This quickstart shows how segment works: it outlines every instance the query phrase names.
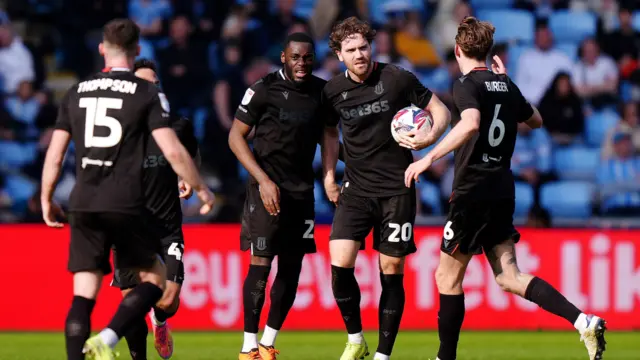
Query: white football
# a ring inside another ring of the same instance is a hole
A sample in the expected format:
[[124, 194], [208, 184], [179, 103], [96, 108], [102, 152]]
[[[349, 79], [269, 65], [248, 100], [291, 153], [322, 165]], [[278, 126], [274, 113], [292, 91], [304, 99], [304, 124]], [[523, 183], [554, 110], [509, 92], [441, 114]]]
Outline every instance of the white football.
[[395, 114], [391, 123], [391, 132], [394, 139], [398, 142], [398, 135], [406, 133], [415, 130], [430, 131], [433, 124], [431, 113], [413, 105], [411, 105], [402, 109]]

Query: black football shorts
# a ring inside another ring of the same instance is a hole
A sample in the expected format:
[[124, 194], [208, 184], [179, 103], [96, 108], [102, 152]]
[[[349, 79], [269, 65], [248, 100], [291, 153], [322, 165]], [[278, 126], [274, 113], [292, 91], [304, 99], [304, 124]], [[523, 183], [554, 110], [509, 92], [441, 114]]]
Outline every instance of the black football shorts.
[[111, 267], [109, 259], [111, 247], [118, 251], [120, 265], [127, 268], [139, 268], [144, 269], [151, 268], [158, 257], [157, 252], [158, 247], [157, 243], [145, 235], [146, 226], [144, 217], [120, 213], [80, 212], [71, 212], [69, 218], [71, 233], [71, 238], [69, 251], [68, 270], [73, 273], [100, 270], [105, 274], [111, 273]]
[[365, 249], [365, 239], [372, 229], [374, 239], [373, 248], [383, 254], [395, 257], [402, 257], [417, 251], [413, 228], [416, 215], [416, 198], [415, 189], [405, 194], [388, 197], [371, 198], [345, 193], [340, 195], [339, 202], [334, 217], [331, 233], [330, 240], [352, 240], [361, 242], [361, 249]]
[[299, 254], [316, 253], [316, 248], [314, 235], [315, 223], [315, 211], [313, 194], [300, 198], [281, 192], [280, 201], [280, 213], [275, 216], [270, 215], [264, 206], [259, 191], [258, 185], [249, 183], [247, 188], [242, 220], [240, 239], [242, 251], [251, 250], [251, 255], [270, 257], [285, 253], [290, 254]]
[[489, 251], [494, 247], [511, 239], [516, 243], [520, 240], [520, 235], [513, 225], [513, 215], [515, 207], [515, 199], [490, 200], [480, 201], [474, 200], [456, 199], [451, 203], [447, 220], [445, 224], [441, 246], [441, 251], [451, 255], [458, 251], [463, 254], [470, 254], [475, 255]]

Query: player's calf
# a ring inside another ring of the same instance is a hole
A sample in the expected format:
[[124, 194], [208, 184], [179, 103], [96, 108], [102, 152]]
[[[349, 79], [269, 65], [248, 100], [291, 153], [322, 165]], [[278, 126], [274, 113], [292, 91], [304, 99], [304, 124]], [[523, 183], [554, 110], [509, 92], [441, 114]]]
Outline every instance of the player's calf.
[[355, 277], [355, 264], [358, 251], [360, 247], [360, 242], [348, 240], [332, 240], [330, 243], [330, 250], [332, 274], [332, 288], [335, 300], [340, 311], [348, 333], [348, 342], [357, 345], [364, 344], [364, 337], [362, 333], [362, 325], [360, 308], [361, 294], [359, 286]]
[[251, 264], [243, 285], [244, 328], [244, 338], [241, 355], [253, 353], [258, 351], [258, 346], [257, 335], [259, 328], [260, 315], [265, 301], [265, 294], [268, 278], [271, 268], [272, 257], [251, 256]]
[[379, 305], [379, 344], [373, 360], [387, 360], [391, 354], [399, 329], [405, 302], [405, 292], [403, 284], [404, 257], [394, 257], [380, 254], [380, 278], [382, 290]]
[[73, 279], [74, 285], [74, 297], [68, 314], [65, 323], [65, 335], [66, 347], [69, 360], [77, 360], [84, 359], [83, 348], [84, 344], [90, 335], [91, 329], [90, 321], [92, 312], [95, 305], [95, 299], [99, 291], [102, 278], [102, 272], [98, 271], [84, 271], [75, 273]]

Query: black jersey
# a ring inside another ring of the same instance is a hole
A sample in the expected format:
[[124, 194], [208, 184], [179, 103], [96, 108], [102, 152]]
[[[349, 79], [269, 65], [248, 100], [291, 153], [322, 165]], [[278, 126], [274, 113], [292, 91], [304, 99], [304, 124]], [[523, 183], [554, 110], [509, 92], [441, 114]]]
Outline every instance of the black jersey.
[[485, 68], [478, 68], [461, 77], [454, 83], [453, 92], [455, 107], [453, 114], [452, 127], [460, 121], [460, 114], [467, 109], [478, 109], [481, 115], [480, 126], [477, 134], [455, 151], [455, 171], [453, 187], [453, 198], [462, 197], [476, 199], [515, 198], [514, 181], [510, 168], [517, 135], [517, 123], [527, 121], [533, 114], [533, 109], [523, 96], [518, 88], [507, 75], [495, 74]]
[[369, 197], [382, 197], [398, 195], [409, 191], [404, 184], [404, 174], [406, 169], [413, 161], [411, 151], [398, 145], [391, 135], [391, 122], [394, 116], [399, 110], [412, 104], [425, 109], [433, 94], [411, 73], [396, 66], [382, 63], [373, 63], [374, 69], [368, 78], [362, 83], [354, 82], [346, 72], [335, 77], [328, 82], [323, 92], [324, 100], [330, 108], [330, 125], [336, 125], [340, 119], [344, 145], [345, 171], [344, 185], [346, 190], [360, 196]]
[[153, 84], [138, 78], [127, 69], [98, 73], [72, 87], [65, 95], [60, 106], [55, 128], [69, 132], [75, 145], [76, 153], [76, 183], [70, 198], [70, 211], [111, 212], [141, 214], [145, 204], [142, 167], [146, 144], [152, 130], [169, 127], [168, 105], [161, 100], [157, 89]]
[[[308, 81], [298, 84], [287, 79], [282, 69], [266, 76], [251, 86], [246, 92], [234, 117], [250, 126], [255, 126], [255, 136], [253, 142], [253, 151], [258, 164], [279, 187], [290, 195], [306, 197], [313, 193], [314, 181], [314, 173], [312, 165], [317, 145], [322, 135], [326, 117], [322, 115], [321, 93], [326, 81], [312, 75]], [[250, 181], [256, 182], [251, 176]]]
[[[146, 207], [152, 217], [167, 224], [176, 225], [180, 225], [182, 218], [181, 205], [179, 197], [178, 182], [178, 177], [153, 138], [151, 138], [147, 144], [146, 153], [143, 164], [144, 193], [146, 198]], [[173, 115], [170, 118], [170, 126], [176, 133], [181, 142], [192, 157], [196, 156], [198, 149], [197, 139], [195, 137], [192, 123], [186, 118]]]

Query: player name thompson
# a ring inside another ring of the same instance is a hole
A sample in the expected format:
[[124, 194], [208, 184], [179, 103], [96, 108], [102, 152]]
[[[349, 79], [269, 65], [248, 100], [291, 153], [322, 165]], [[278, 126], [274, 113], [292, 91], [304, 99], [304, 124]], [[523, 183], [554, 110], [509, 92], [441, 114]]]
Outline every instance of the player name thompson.
[[105, 90], [109, 89], [111, 91], [123, 93], [135, 94], [137, 88], [137, 84], [130, 81], [107, 78], [98, 79], [85, 81], [78, 84], [78, 93], [89, 92], [95, 91], [99, 89], [101, 90]]

